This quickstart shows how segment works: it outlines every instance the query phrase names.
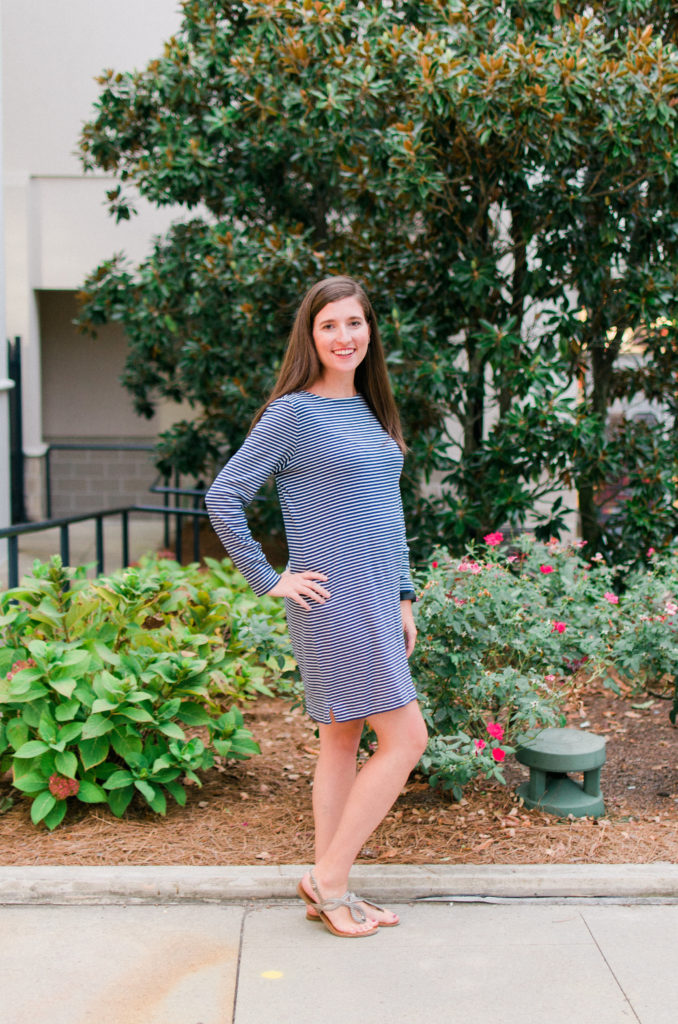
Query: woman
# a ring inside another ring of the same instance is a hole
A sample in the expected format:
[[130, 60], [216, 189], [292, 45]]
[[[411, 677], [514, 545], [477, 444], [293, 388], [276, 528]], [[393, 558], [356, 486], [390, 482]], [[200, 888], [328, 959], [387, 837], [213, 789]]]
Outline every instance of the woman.
[[[307, 712], [319, 727], [320, 751], [314, 779], [315, 867], [299, 882], [298, 893], [308, 906], [307, 914], [341, 937], [363, 937], [399, 923], [396, 915], [347, 891], [349, 870], [367, 838], [388, 812], [426, 746], [427, 731], [416, 700], [408, 663], [417, 636], [412, 613], [413, 594], [399, 486], [405, 448], [373, 308], [360, 285], [348, 277], [330, 277], [311, 287], [298, 310], [276, 387], [256, 417], [246, 441], [218, 476], [205, 499], [213, 525], [232, 559], [256, 593], [284, 598], [292, 645], [304, 683]], [[247, 527], [244, 510], [271, 473], [275, 475], [289, 547], [289, 564], [281, 576], [273, 569]], [[366, 718], [378, 737], [378, 748], [357, 774], [356, 755]]]

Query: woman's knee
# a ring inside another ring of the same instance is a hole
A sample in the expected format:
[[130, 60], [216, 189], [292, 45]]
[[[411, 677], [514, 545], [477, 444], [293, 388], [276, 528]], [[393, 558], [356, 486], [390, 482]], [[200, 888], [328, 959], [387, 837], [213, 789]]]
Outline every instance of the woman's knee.
[[381, 747], [390, 747], [395, 748], [411, 762], [414, 767], [424, 752], [428, 742], [428, 731], [417, 702], [413, 702], [404, 707], [375, 718], [371, 723], [375, 729]]
[[320, 748], [322, 753], [337, 757], [356, 757], [363, 728], [363, 720], [340, 723], [334, 721], [328, 724], [320, 724], [319, 729]]

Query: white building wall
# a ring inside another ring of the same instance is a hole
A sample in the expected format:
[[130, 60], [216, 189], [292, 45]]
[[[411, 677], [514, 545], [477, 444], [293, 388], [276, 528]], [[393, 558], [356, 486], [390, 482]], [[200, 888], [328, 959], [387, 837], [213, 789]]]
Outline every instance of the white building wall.
[[[163, 44], [179, 27], [181, 11], [177, 0], [54, 0], [0, 0], [3, 113], [2, 166], [5, 224], [6, 335], [22, 337], [24, 446], [27, 466], [29, 515], [39, 518], [45, 510], [41, 482], [45, 435], [40, 397], [42, 360], [37, 290], [76, 291], [88, 272], [120, 249], [138, 261], [149, 251], [151, 236], [164, 231], [178, 211], [159, 211], [140, 201], [138, 216], [117, 226], [107, 214], [104, 199], [112, 180], [103, 176], [84, 176], [75, 152], [82, 123], [91, 117], [99, 88], [95, 78], [106, 68], [126, 70], [144, 66], [162, 51]], [[126, 426], [111, 422], [110, 436], [135, 434], [134, 415], [128, 402]], [[139, 420], [139, 435], [148, 436], [148, 423]]]

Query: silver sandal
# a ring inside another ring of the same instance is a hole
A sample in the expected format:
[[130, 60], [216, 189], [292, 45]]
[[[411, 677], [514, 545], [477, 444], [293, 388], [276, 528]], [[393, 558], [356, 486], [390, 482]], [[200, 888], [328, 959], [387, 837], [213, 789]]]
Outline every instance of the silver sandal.
[[337, 929], [326, 914], [344, 906], [348, 908], [352, 918], [357, 924], [365, 924], [368, 919], [363, 909], [359, 905], [362, 901], [353, 893], [347, 890], [342, 897], [332, 897], [326, 900], [321, 896], [312, 868], [309, 875], [312, 888], [317, 899], [313, 900], [305, 890], [300, 881], [297, 887], [297, 893], [304, 902], [315, 910], [319, 919], [331, 933], [339, 937], [354, 938], [366, 937], [375, 934], [379, 928], [378, 923], [374, 922], [374, 927], [370, 930], [358, 932], [348, 932]]

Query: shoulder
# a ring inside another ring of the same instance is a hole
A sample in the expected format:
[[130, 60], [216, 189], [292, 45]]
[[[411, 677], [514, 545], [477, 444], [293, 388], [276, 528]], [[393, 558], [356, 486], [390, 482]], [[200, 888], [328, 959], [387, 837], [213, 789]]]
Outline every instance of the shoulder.
[[295, 404], [292, 395], [287, 394], [279, 397], [270, 402], [264, 411], [260, 420], [261, 424], [265, 421], [271, 424], [275, 423], [280, 424], [290, 424], [295, 422], [296, 418]]

